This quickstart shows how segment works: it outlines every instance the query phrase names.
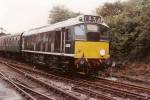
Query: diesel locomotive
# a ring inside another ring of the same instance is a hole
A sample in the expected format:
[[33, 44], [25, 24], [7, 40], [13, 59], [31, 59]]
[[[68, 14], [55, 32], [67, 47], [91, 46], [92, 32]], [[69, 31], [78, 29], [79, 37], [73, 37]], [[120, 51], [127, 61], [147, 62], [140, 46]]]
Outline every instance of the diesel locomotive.
[[46, 64], [49, 67], [59, 69], [63, 71], [74, 72], [78, 72], [86, 74], [96, 73], [100, 71], [104, 70], [110, 66], [107, 65], [107, 61], [109, 61], [110, 57], [110, 53], [109, 48], [111, 37], [111, 30], [107, 24], [106, 24], [101, 16], [83, 15], [81, 15], [74, 18], [69, 19], [64, 21], [37, 28], [32, 29], [16, 35], [8, 35], [0, 37], [0, 52], [4, 54], [8, 54], [17, 56], [21, 56], [24, 59], [31, 62], [36, 63]]

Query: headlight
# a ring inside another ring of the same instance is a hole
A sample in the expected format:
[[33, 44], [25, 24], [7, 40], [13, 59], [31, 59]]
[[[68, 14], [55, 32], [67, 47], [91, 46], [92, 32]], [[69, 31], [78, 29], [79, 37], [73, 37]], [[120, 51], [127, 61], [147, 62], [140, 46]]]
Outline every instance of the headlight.
[[100, 55], [103, 56], [106, 54], [106, 53], [104, 49], [100, 49]]

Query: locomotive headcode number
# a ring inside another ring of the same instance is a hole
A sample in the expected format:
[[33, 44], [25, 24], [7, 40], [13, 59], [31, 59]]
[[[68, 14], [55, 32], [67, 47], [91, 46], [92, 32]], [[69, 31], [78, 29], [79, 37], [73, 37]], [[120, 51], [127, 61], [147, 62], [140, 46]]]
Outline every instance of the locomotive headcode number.
[[85, 15], [84, 18], [84, 22], [93, 23], [102, 23], [101, 17], [97, 16], [93, 16]]

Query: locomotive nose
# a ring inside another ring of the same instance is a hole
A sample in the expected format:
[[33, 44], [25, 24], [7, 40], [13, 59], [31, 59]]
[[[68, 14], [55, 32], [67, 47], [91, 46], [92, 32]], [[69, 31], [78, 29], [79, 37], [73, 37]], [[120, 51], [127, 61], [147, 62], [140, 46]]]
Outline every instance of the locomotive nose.
[[81, 57], [92, 59], [108, 59], [110, 57], [109, 52], [109, 43], [105, 42], [92, 42], [80, 41], [76, 41], [75, 44], [75, 58], [83, 58]]

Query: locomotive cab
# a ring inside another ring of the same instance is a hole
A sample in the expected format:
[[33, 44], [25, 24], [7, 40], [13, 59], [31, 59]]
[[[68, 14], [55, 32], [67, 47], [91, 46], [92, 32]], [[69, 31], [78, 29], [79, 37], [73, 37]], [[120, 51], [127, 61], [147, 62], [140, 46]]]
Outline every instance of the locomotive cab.
[[98, 59], [96, 58], [104, 59], [108, 59], [110, 55], [109, 54], [109, 43], [111, 38], [111, 34], [109, 33], [111, 33], [109, 28], [101, 26], [102, 25], [90, 24], [80, 24], [82, 25], [78, 25], [74, 27], [75, 39], [75, 58], [80, 58], [85, 57], [83, 58]]
[[[102, 69], [104, 70], [106, 66], [105, 65], [106, 61], [110, 58], [109, 47], [109, 43], [111, 39], [111, 33], [110, 28], [104, 25], [100, 24], [97, 22], [98, 21], [100, 21], [100, 17], [90, 16], [84, 16], [84, 20], [86, 20], [86, 23], [80, 24], [74, 26], [74, 45], [75, 43], [74, 50], [74, 58], [76, 59], [75, 63], [79, 71], [79, 72], [90, 73], [89, 71], [94, 71], [98, 72], [98, 70]], [[97, 21], [96, 19], [97, 17]]]

